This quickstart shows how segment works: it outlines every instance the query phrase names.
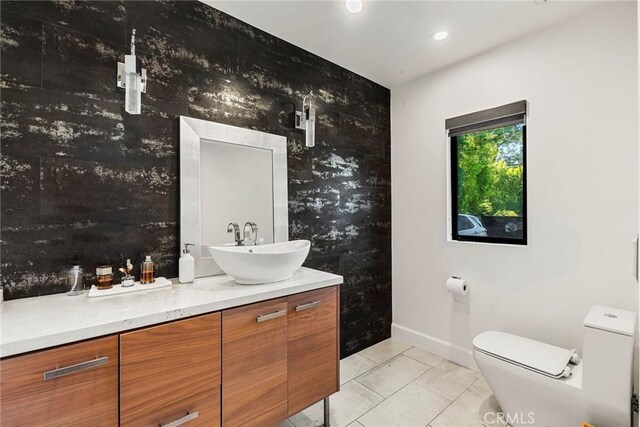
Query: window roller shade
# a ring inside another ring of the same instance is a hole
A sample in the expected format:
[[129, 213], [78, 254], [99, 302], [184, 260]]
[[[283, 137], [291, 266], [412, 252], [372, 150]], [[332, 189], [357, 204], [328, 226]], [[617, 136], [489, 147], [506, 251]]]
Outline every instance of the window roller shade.
[[450, 137], [472, 132], [517, 124], [525, 123], [527, 111], [527, 101], [523, 100], [517, 102], [452, 118], [446, 120], [445, 123], [449, 138]]

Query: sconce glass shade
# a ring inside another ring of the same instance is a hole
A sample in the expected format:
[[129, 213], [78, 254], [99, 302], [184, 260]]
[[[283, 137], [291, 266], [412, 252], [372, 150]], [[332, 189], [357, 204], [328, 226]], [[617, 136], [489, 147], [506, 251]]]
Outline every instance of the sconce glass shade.
[[305, 124], [305, 145], [308, 147], [315, 147], [315, 109], [311, 108], [307, 108], [305, 112], [306, 117]]
[[136, 71], [136, 59], [135, 55], [125, 55], [125, 111], [131, 114], [141, 114], [141, 76]]

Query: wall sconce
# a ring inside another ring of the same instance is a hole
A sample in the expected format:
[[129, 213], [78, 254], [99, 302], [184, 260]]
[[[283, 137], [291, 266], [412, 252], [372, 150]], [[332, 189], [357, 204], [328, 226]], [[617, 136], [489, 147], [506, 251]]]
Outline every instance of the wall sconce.
[[125, 89], [125, 111], [131, 114], [141, 114], [141, 94], [146, 92], [146, 86], [147, 80], [145, 68], [140, 68], [140, 75], [138, 71], [137, 59], [135, 53], [135, 29], [133, 29], [131, 40], [131, 55], [125, 55], [125, 63], [118, 62], [117, 71], [117, 87]]
[[311, 103], [313, 92], [311, 92], [303, 97], [302, 111], [295, 111], [295, 126], [297, 129], [301, 129], [305, 131], [305, 145], [308, 147], [315, 147], [315, 109], [313, 108]]

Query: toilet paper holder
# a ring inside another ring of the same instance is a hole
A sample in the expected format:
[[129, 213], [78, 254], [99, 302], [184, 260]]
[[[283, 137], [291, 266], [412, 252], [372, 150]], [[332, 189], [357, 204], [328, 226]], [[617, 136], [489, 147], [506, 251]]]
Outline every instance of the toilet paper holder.
[[465, 296], [468, 291], [468, 282], [460, 277], [456, 276], [452, 276], [446, 280], [446, 290], [450, 293], [454, 295]]

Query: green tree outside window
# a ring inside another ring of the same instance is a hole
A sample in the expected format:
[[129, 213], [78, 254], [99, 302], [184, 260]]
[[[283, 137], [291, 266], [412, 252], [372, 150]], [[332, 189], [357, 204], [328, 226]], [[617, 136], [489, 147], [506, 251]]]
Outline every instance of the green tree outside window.
[[468, 133], [458, 136], [458, 212], [478, 216], [523, 216], [523, 125], [521, 124]]

